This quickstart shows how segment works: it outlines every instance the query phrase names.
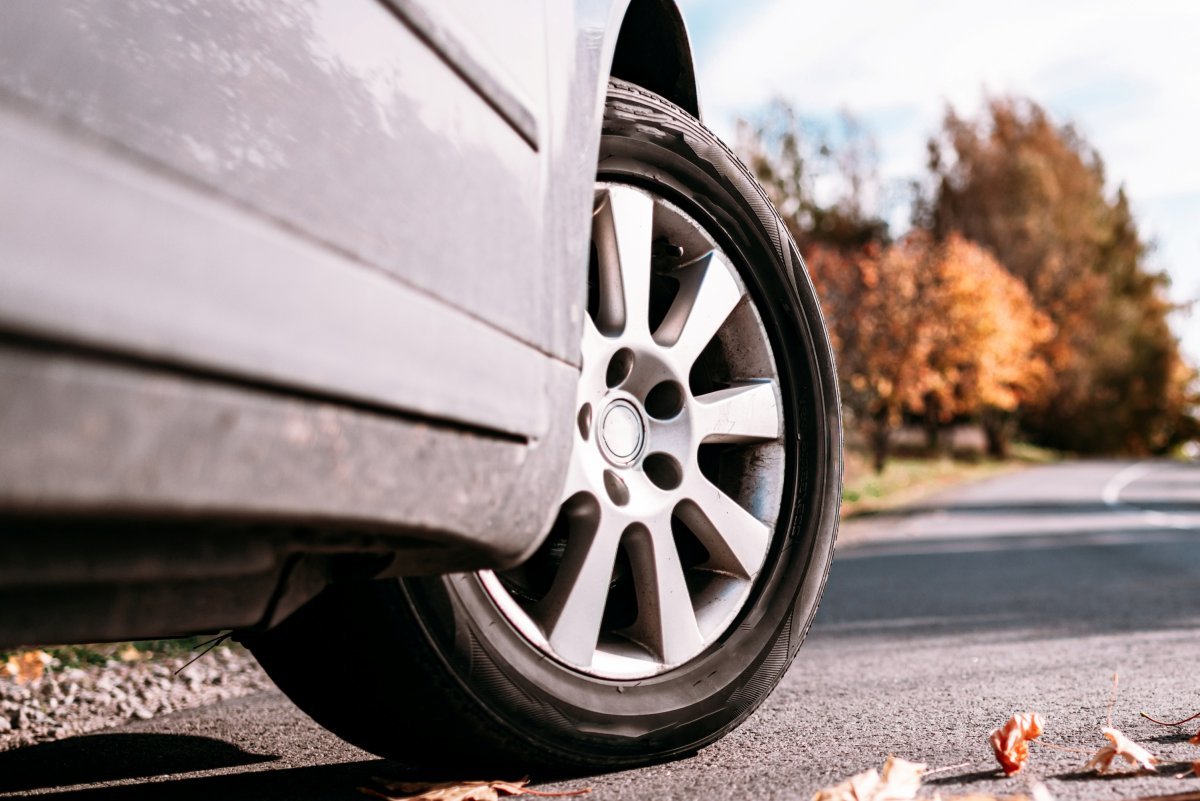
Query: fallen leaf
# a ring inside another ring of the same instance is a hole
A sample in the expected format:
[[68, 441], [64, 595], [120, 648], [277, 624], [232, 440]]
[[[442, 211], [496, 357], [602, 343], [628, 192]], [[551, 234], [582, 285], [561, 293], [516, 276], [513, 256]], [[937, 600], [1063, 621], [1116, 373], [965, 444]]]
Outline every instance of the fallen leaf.
[[1040, 736], [1044, 727], [1041, 717], [1036, 713], [1019, 713], [1013, 715], [1006, 723], [992, 732], [989, 737], [989, 742], [993, 749], [996, 758], [1007, 777], [1019, 772], [1029, 755], [1028, 742]]
[[1054, 797], [1044, 783], [1039, 781], [1035, 781], [1030, 788], [1033, 801], [1055, 801]]
[[[430, 785], [394, 786], [384, 793], [368, 787], [359, 787], [362, 793], [391, 801], [401, 801], [401, 799], [420, 799], [420, 801], [498, 801], [499, 792], [489, 782], [476, 782], [454, 783], [447, 783]], [[392, 795], [393, 792], [404, 793], [401, 795]]]
[[996, 796], [984, 793], [969, 793], [961, 795], [943, 796], [939, 794], [935, 794], [931, 801], [1031, 801], [1030, 797], [1020, 794], [1008, 796]]
[[882, 769], [882, 774], [872, 769], [857, 774], [835, 786], [818, 790], [812, 801], [911, 801], [915, 799], [927, 766], [922, 763], [916, 763], [889, 756]]
[[528, 778], [513, 782], [497, 781], [476, 781], [433, 783], [404, 782], [375, 779], [385, 791], [364, 787], [358, 788], [362, 793], [389, 801], [497, 801], [502, 797], [512, 796], [563, 797], [583, 795], [592, 792], [591, 787], [562, 792], [533, 790], [527, 787]]
[[983, 793], [972, 793], [963, 795], [943, 797], [939, 794], [934, 796], [934, 801], [1032, 801], [1055, 801], [1053, 796], [1042, 782], [1034, 782], [1030, 788], [1031, 796], [1020, 795], [1002, 796], [995, 796]]
[[137, 649], [134, 645], [129, 644], [117, 654], [119, 659], [124, 662], [131, 662], [140, 661], [143, 657], [142, 652]]
[[1116, 728], [1106, 727], [1101, 730], [1103, 734], [1110, 742], [1099, 750], [1085, 765], [1085, 769], [1095, 768], [1101, 773], [1107, 772], [1113, 760], [1119, 756], [1132, 764], [1138, 765], [1145, 770], [1155, 771], [1159, 760], [1146, 749], [1127, 737]]
[[[360, 792], [374, 797], [396, 801], [403, 799], [421, 799], [421, 801], [498, 801], [499, 794], [488, 782], [472, 782], [470, 783], [448, 783], [437, 785], [423, 785], [426, 789], [420, 792], [401, 788], [386, 792], [367, 787], [359, 787]], [[394, 795], [390, 793], [399, 791], [405, 795]]]
[[923, 763], [917, 763], [889, 756], [882, 769], [882, 777], [881, 793], [876, 795], [876, 801], [885, 801], [885, 799], [914, 799], [920, 787], [927, 766]]
[[22, 684], [40, 679], [44, 673], [46, 667], [53, 661], [53, 657], [41, 650], [34, 650], [10, 655], [0, 671], [14, 679], [17, 684]]

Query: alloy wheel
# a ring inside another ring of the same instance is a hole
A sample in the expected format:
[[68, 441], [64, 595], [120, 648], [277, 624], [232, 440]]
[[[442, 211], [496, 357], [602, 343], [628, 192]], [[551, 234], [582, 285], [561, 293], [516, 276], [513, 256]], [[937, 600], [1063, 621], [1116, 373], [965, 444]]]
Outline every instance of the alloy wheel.
[[668, 200], [631, 185], [598, 183], [593, 216], [591, 290], [581, 346], [582, 360], [572, 452], [557, 522], [541, 549], [522, 566], [502, 573], [481, 572], [483, 586], [518, 632], [547, 655], [586, 674], [604, 678], [652, 677], [691, 660], [718, 641], [742, 611], [770, 550], [783, 492], [785, 423], [779, 377], [766, 326], [740, 274], [702, 225]]

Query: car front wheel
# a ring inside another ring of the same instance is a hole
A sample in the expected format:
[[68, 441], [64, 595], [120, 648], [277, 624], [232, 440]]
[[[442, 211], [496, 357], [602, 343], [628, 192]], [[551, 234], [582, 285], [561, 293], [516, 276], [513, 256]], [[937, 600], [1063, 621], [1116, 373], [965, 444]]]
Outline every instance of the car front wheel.
[[[700, 123], [672, 104], [635, 86], [613, 80], [608, 95], [595, 194], [588, 301], [571, 457], [557, 523], [533, 557], [514, 570], [334, 586], [278, 626], [247, 641], [278, 685], [321, 724], [367, 750], [414, 764], [509, 765], [603, 768], [630, 766], [693, 752], [737, 726], [766, 698], [790, 664], [812, 620], [832, 556], [840, 496], [841, 436], [836, 380], [826, 331], [811, 284], [786, 229], [744, 166]], [[314, 660], [313, 648], [338, 657]]]

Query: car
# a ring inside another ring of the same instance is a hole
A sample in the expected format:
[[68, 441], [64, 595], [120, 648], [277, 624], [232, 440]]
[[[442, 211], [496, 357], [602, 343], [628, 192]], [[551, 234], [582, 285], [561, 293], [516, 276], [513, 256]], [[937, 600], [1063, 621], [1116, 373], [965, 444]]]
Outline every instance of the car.
[[461, 764], [606, 769], [692, 754], [745, 720], [784, 675], [812, 622], [832, 558], [841, 492], [841, 429], [836, 374], [818, 300], [790, 234], [749, 171], [703, 123], [684, 20], [672, 0], [296, 0], [290, 3], [123, 0], [9, 0], [0, 30], [0, 523], [0, 643], [110, 641], [231, 630], [300, 709], [354, 745], [418, 765]]

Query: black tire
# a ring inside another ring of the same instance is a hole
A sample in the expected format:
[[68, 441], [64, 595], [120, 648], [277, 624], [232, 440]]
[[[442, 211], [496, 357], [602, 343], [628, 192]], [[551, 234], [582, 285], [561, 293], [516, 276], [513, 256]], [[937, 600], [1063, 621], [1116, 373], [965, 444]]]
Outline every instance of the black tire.
[[448, 763], [475, 768], [503, 764], [510, 774], [520, 766], [600, 769], [626, 767], [692, 753], [741, 724], [775, 687], [794, 657], [813, 619], [832, 557], [841, 492], [841, 433], [835, 369], [819, 307], [802, 261], [777, 214], [747, 170], [714, 135], [678, 107], [638, 87], [613, 80], [607, 102], [598, 170], [601, 180], [629, 183], [659, 194], [702, 223], [736, 264], [764, 319], [780, 371], [787, 432], [786, 492], [771, 551], [739, 618], [714, 645], [689, 662], [649, 679], [622, 681], [591, 677], [546, 657], [509, 624], [473, 574], [333, 586], [274, 629], [248, 638], [247, 643], [279, 687], [319, 723], [365, 750], [427, 768]]

